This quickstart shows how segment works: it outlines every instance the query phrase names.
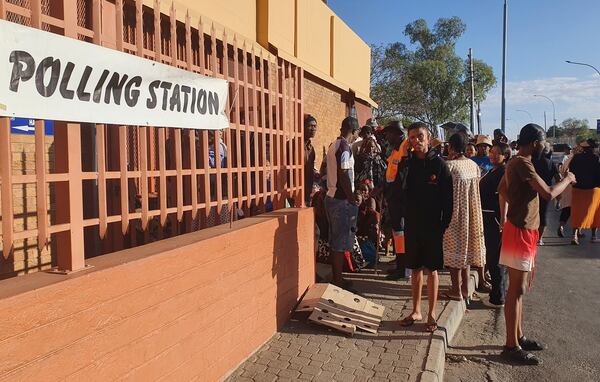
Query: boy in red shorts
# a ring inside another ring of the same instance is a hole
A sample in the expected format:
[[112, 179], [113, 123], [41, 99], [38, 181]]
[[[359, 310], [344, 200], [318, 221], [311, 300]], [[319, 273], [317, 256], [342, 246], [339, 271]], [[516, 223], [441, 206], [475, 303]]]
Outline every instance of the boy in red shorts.
[[500, 264], [507, 266], [509, 277], [509, 287], [505, 302], [506, 342], [503, 355], [510, 360], [518, 364], [533, 365], [541, 364], [541, 360], [529, 351], [534, 350], [543, 350], [544, 346], [539, 342], [526, 338], [522, 332], [522, 297], [527, 287], [528, 273], [533, 270], [539, 236], [538, 230], [540, 223], [538, 195], [549, 201], [561, 194], [568, 185], [575, 182], [575, 176], [569, 171], [562, 181], [550, 187], [537, 175], [531, 158], [541, 156], [544, 148], [545, 134], [542, 128], [535, 124], [528, 124], [522, 128], [519, 137], [519, 150], [517, 155], [509, 161], [505, 174], [499, 186], [501, 212], [503, 231]]

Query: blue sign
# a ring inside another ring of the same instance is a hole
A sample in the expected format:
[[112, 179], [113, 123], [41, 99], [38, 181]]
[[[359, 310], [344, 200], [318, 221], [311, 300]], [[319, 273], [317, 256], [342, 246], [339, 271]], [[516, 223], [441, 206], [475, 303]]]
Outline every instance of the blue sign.
[[[35, 131], [35, 119], [24, 118], [20, 118], [10, 118], [11, 133], [15, 134], [34, 135]], [[44, 123], [45, 131], [45, 135], [54, 135], [54, 121], [45, 120]]]
[[600, 135], [600, 119], [597, 119], [597, 134]]

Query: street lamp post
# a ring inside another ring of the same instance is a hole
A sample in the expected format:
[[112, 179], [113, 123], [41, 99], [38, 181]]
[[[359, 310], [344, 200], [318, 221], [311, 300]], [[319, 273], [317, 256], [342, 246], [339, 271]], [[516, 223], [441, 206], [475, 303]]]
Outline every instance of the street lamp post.
[[557, 126], [555, 109], [555, 105], [553, 101], [548, 97], [544, 95], [534, 95], [534, 97], [541, 97], [546, 99], [551, 102], [551, 103], [553, 107], [553, 118], [554, 122], [553, 137], [556, 138], [556, 132]]
[[506, 116], [506, 101], [505, 97], [506, 89], [506, 65], [507, 61], [506, 57], [507, 51], [507, 23], [508, 9], [507, 0], [504, 0], [503, 26], [503, 43], [502, 82], [501, 107], [501, 129], [505, 134], [506, 128], [506, 122], [505, 124]]
[[517, 112], [521, 112], [526, 113], [529, 117], [531, 122], [533, 122], [533, 118], [531, 113], [526, 110], [516, 110]]
[[595, 67], [592, 65], [584, 63], [570, 61], [568, 60], [565, 62], [570, 64], [577, 65], [585, 66], [589, 67], [593, 69], [600, 75], [600, 71]]

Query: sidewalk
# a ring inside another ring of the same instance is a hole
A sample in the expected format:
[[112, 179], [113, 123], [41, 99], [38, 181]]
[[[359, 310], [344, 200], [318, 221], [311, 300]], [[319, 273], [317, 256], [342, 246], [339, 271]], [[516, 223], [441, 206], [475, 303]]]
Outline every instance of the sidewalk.
[[[295, 315], [280, 333], [276, 335], [230, 375], [227, 381], [285, 381], [298, 380], [321, 381], [442, 381], [447, 340], [453, 336], [464, 312], [464, 304], [440, 299], [437, 310], [439, 329], [433, 334], [425, 332], [424, 321], [407, 328], [400, 326], [399, 320], [411, 312], [410, 285], [407, 281], [387, 281], [384, 273], [375, 274], [372, 270], [357, 274], [347, 274], [346, 278], [353, 281], [353, 287], [362, 295], [387, 307], [378, 334], [358, 332], [352, 337], [307, 322], [306, 318]], [[445, 271], [440, 276], [440, 291], [446, 291], [451, 280]], [[424, 288], [422, 310], [425, 319], [427, 310], [426, 292]]]

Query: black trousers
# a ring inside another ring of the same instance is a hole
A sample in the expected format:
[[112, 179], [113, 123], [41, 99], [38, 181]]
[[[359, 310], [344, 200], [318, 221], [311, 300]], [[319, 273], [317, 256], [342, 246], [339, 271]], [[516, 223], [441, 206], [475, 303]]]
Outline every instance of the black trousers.
[[561, 209], [561, 212], [559, 221], [562, 222], [566, 223], [569, 220], [571, 212], [571, 207], [565, 207]]
[[486, 260], [488, 269], [490, 273], [492, 288], [490, 294], [490, 302], [494, 304], [504, 304], [505, 299], [506, 281], [506, 271], [505, 267], [499, 264], [502, 237], [496, 217], [496, 213], [483, 212], [484, 230], [484, 234], [486, 250]]

